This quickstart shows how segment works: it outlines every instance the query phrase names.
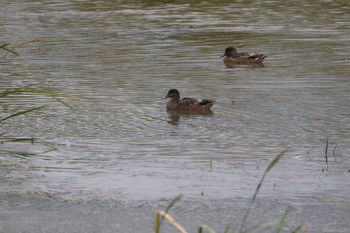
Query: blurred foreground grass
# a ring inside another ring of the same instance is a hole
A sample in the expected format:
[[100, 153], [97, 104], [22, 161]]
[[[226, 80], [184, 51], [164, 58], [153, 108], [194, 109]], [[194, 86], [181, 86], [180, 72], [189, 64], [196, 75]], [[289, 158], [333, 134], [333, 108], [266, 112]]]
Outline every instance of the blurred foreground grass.
[[[247, 228], [247, 219], [251, 210], [252, 206], [255, 201], [258, 194], [268, 173], [278, 162], [281, 158], [286, 152], [288, 150], [284, 150], [278, 154], [270, 163], [262, 175], [260, 180], [252, 197], [241, 223], [240, 227], [232, 230], [234, 231], [230, 231], [230, 226], [228, 225], [225, 229], [223, 233], [235, 232], [244, 233], [248, 233], [252, 231]], [[160, 229], [163, 221], [165, 219], [171, 223], [179, 232], [184, 233], [188, 233], [182, 225], [178, 222], [168, 213], [171, 208], [183, 197], [179, 195], [172, 200], [164, 211], [160, 211], [156, 213], [155, 224], [155, 233], [161, 233]], [[273, 232], [280, 233], [282, 229], [288, 214], [288, 210], [287, 209], [282, 217], [278, 222]], [[198, 233], [208, 232], [209, 233], [217, 233], [213, 228], [206, 224], [202, 224], [198, 229]], [[303, 225], [301, 224], [288, 232], [292, 233], [296, 233], [300, 231]]]

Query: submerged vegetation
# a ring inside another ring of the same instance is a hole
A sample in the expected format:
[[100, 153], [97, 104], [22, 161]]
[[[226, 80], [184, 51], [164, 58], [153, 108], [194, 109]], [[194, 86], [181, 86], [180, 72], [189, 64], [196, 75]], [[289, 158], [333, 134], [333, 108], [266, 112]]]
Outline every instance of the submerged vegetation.
[[[253, 203], [254, 203], [262, 185], [268, 173], [278, 162], [281, 158], [286, 152], [288, 150], [284, 150], [278, 154], [270, 163], [264, 172], [258, 184], [254, 193], [240, 225], [239, 229], [234, 229], [234, 231], [230, 231], [230, 226], [228, 225], [225, 229], [223, 233], [235, 232], [244, 233], [249, 233], [250, 231], [246, 229], [246, 222], [252, 207]], [[160, 229], [163, 219], [168, 220], [179, 232], [184, 233], [188, 233], [183, 226], [179, 223], [168, 213], [170, 209], [174, 206], [176, 202], [180, 200], [182, 196], [180, 195], [172, 200], [164, 211], [160, 211], [156, 213], [155, 224], [155, 233], [161, 233]], [[206, 232], [211, 233], [217, 233], [213, 228], [206, 224], [202, 224], [198, 229], [198, 233], [202, 233]], [[281, 230], [286, 219], [288, 214], [288, 209], [278, 223], [275, 232], [277, 233], [281, 232]], [[301, 224], [290, 231], [292, 233], [296, 233], [300, 231], [302, 227], [302, 224]]]

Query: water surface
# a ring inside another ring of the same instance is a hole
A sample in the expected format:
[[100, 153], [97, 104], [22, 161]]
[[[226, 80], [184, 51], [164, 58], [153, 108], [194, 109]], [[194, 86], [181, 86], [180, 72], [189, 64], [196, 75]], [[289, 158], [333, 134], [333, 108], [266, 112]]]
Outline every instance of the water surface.
[[[1, 60], [1, 90], [36, 83], [42, 88], [79, 97], [75, 99], [67, 97], [59, 98], [75, 108], [71, 109], [48, 96], [23, 94], [2, 99], [1, 117], [15, 109], [20, 110], [35, 106], [47, 105], [45, 109], [12, 120], [0, 126], [2, 131], [13, 137], [32, 137], [43, 143], [3, 143], [0, 148], [23, 150], [37, 154], [25, 159], [1, 154], [1, 187], [4, 197], [9, 193], [23, 194], [42, 193], [68, 201], [80, 200], [91, 201], [116, 200], [133, 201], [169, 199], [181, 193], [187, 198], [203, 198], [207, 204], [214, 200], [240, 199], [242, 203], [248, 203], [264, 170], [276, 155], [287, 148], [287, 152], [269, 175], [259, 196], [272, 206], [277, 202], [294, 208], [307, 223], [306, 232], [345, 232], [349, 225], [350, 208], [340, 211], [344, 206], [350, 207], [349, 194], [350, 111], [349, 20], [350, 10], [348, 1], [303, 1], [283, 2], [269, 1], [237, 2], [218, 1], [214, 3], [195, 1], [184, 3], [180, 1], [92, 1], [88, 3], [77, 1], [56, 2], [5, 1], [1, 10], [1, 41], [16, 44], [36, 38], [46, 39], [50, 42], [37, 42], [20, 49], [21, 57], [8, 56]], [[213, 98], [217, 101], [210, 116], [206, 115], [171, 117], [165, 111], [166, 100], [161, 100], [172, 87], [178, 89], [183, 97]], [[220, 58], [227, 46], [234, 46], [240, 51], [266, 53], [265, 67], [259, 68], [246, 66], [226, 67]], [[318, 204], [327, 202], [339, 211], [337, 215], [338, 224], [325, 224], [327, 206]], [[324, 159], [327, 137], [329, 141], [328, 167]], [[303, 210], [305, 203], [312, 205], [309, 212]], [[267, 213], [270, 208], [268, 204], [259, 208]], [[308, 219], [311, 213], [319, 218]], [[29, 212], [36, 209], [29, 206]], [[15, 231], [10, 226], [8, 232]]]

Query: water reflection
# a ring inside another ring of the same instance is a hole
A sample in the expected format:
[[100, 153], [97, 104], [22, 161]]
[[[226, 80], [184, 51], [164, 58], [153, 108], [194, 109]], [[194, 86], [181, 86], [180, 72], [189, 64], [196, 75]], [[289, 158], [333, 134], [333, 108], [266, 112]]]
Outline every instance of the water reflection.
[[193, 116], [208, 116], [210, 117], [214, 115], [214, 113], [212, 110], [208, 109], [209, 110], [201, 111], [187, 111], [183, 110], [181, 111], [167, 110], [168, 115], [169, 119], [168, 123], [176, 125], [179, 123], [181, 117], [188, 117], [186, 118]]
[[265, 65], [261, 63], [255, 64], [236, 64], [231, 62], [223, 61], [223, 62], [227, 68], [235, 69], [236, 68], [250, 68], [252, 69], [257, 68], [261, 68], [265, 67]]

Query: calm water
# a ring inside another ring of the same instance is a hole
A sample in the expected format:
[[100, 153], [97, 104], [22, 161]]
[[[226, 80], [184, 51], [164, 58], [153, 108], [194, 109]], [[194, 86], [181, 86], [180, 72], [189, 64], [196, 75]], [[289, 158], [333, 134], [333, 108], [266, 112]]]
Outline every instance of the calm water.
[[[154, 200], [173, 197], [181, 193], [190, 198], [203, 196], [210, 199], [251, 197], [262, 173], [272, 159], [284, 149], [289, 148], [281, 162], [272, 169], [259, 196], [268, 200], [279, 200], [296, 208], [305, 203], [321, 203], [327, 201], [332, 205], [349, 208], [338, 214], [339, 224], [329, 226], [323, 222], [326, 209], [321, 207], [311, 210], [319, 219], [310, 223], [309, 232], [345, 232], [349, 226], [350, 203], [348, 198], [350, 181], [350, 60], [350, 4], [346, 1], [255, 1], [232, 3], [228, 1], [202, 2], [160, 1], [43, 1], [3, 1], [0, 15], [1, 41], [17, 44], [37, 38], [47, 39], [18, 49], [20, 57], [9, 56], [1, 60], [1, 90], [37, 83], [39, 88], [75, 96], [80, 99], [65, 97], [58, 98], [74, 108], [69, 108], [50, 97], [39, 95], [17, 95], [1, 100], [1, 116], [6, 116], [13, 109], [21, 110], [35, 106], [48, 105], [45, 109], [1, 124], [1, 131], [12, 137], [35, 137], [40, 143], [3, 143], [0, 148], [23, 150], [40, 154], [24, 159], [1, 154], [1, 190], [6, 193], [44, 193], [67, 200], [103, 200], [107, 199]], [[166, 100], [161, 100], [170, 88], [177, 88], [184, 97], [214, 98], [216, 102], [211, 116], [190, 116], [170, 117], [165, 110]], [[264, 68], [241, 66], [233, 68], [225, 67], [220, 57], [227, 46], [234, 46], [241, 51], [265, 53], [267, 57]], [[324, 157], [327, 137], [329, 138], [329, 165], [327, 170]], [[306, 221], [310, 213], [306, 211], [304, 215]]]

